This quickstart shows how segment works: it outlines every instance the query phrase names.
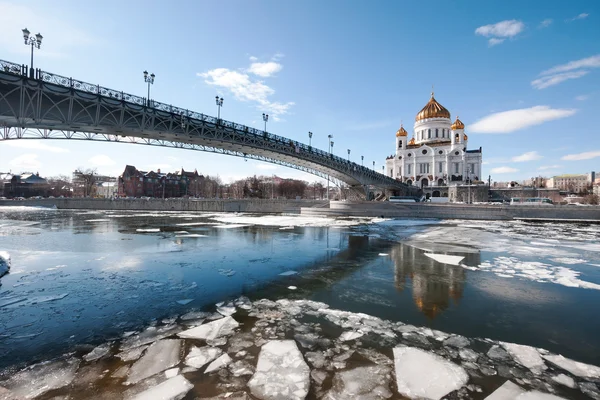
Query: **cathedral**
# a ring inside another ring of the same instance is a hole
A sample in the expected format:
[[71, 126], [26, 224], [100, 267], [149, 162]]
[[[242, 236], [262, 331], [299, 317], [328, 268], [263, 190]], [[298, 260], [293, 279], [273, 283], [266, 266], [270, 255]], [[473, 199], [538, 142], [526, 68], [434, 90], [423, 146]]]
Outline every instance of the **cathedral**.
[[395, 154], [387, 157], [385, 165], [387, 175], [410, 185], [418, 186], [434, 197], [447, 197], [448, 186], [479, 182], [481, 178], [482, 148], [472, 150], [468, 150], [468, 137], [465, 133], [465, 125], [458, 117], [452, 122], [450, 112], [435, 99], [433, 92], [429, 101], [416, 116], [412, 138], [408, 140], [408, 133], [402, 125], [396, 133]]

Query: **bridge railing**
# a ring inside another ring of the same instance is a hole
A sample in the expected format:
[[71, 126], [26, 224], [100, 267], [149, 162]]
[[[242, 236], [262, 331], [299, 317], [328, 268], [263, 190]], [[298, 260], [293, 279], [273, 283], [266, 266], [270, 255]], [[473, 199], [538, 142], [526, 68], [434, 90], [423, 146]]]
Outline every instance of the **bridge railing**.
[[[110, 98], [116, 100], [174, 114], [178, 117], [198, 120], [233, 129], [281, 144], [287, 144], [301, 152], [318, 155], [375, 179], [397, 183], [394, 179], [378, 173], [370, 168], [351, 162], [342, 157], [337, 156], [314, 147], [281, 136], [233, 122], [220, 119], [186, 109], [159, 102], [98, 85], [92, 84], [38, 69], [35, 70], [35, 78], [44, 82]], [[28, 66], [0, 60], [0, 71], [28, 77]]]

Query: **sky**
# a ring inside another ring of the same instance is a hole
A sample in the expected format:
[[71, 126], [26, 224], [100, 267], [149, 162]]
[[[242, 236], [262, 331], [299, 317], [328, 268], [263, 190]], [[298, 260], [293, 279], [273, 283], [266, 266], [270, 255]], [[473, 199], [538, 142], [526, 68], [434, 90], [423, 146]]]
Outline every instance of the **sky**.
[[[433, 86], [436, 99], [465, 123], [470, 148], [483, 148], [483, 177], [496, 181], [523, 180], [531, 177], [600, 171], [600, 132], [597, 125], [600, 108], [600, 1], [507, 1], [497, 2], [466, 1], [341, 1], [337, 0], [267, 1], [134, 1], [0, 1], [0, 59], [29, 65], [30, 48], [23, 43], [22, 28], [44, 35], [40, 50], [35, 49], [34, 67], [145, 97], [147, 89], [142, 72], [146, 70], [157, 75], [150, 94], [154, 100], [216, 116], [215, 95], [224, 97], [221, 118], [262, 129], [262, 113], [268, 113], [267, 131], [308, 144], [308, 131], [313, 132], [312, 145], [327, 151], [329, 134], [333, 135], [333, 153], [361, 162], [380, 171], [386, 157], [395, 151], [395, 133], [402, 122], [412, 136], [415, 115], [428, 102]], [[118, 176], [128, 163], [144, 170], [176, 171], [181, 168], [231, 181], [256, 174], [317, 181], [317, 177], [282, 166], [198, 151], [113, 143], [46, 140], [15, 140], [0, 143], [0, 172], [38, 172], [43, 176], [67, 175], [77, 168], [96, 168], [99, 173]]]

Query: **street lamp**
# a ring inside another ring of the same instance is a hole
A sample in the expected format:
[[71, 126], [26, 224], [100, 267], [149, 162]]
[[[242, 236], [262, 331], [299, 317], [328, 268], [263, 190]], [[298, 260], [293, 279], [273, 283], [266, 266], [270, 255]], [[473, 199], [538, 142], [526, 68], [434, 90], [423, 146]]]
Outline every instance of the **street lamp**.
[[328, 150], [330, 154], [331, 152], [332, 143], [331, 139], [333, 138], [333, 135], [330, 134], [331, 135], [328, 135], [329, 145], [329, 149]]
[[[333, 143], [331, 139], [333, 138], [333, 135], [329, 134], [328, 136], [329, 144], [329, 148], [328, 148], [330, 155], [331, 153], [331, 149], [333, 145]], [[327, 176], [327, 200], [329, 200], [329, 173]]]
[[147, 105], [149, 108], [150, 104], [150, 85], [154, 83], [155, 75], [154, 73], [148, 75], [148, 72], [145, 70], [143, 73], [144, 77], [144, 81], [148, 83], [148, 90]]
[[385, 167], [386, 166], [382, 165], [382, 174], [385, 175]]
[[264, 123], [264, 132], [266, 132], [266, 125], [269, 118], [269, 115], [264, 113], [262, 115]]
[[215, 97], [216, 101], [216, 105], [218, 106], [218, 120], [220, 120], [220, 109], [223, 105], [223, 100], [225, 100], [221, 97], [220, 99], [219, 96], [217, 96]]
[[347, 149], [348, 157], [348, 162], [349, 160], [349, 159], [351, 151], [350, 149]]
[[313, 133], [309, 131], [308, 133], [309, 139], [309, 148], [311, 145], [311, 141], [313, 134]]
[[468, 193], [468, 199], [467, 204], [471, 204], [471, 192], [470, 187], [471, 189], [470, 181], [470, 177], [471, 169], [469, 166], [467, 169], [467, 175]]
[[333, 153], [333, 149], [334, 143], [335, 142], [331, 141], [331, 151], [329, 152]]
[[40, 33], [36, 34], [35, 37], [32, 35], [30, 35], [30, 31], [26, 28], [22, 30], [24, 39], [24, 45], [31, 45], [31, 53], [30, 74], [30, 78], [34, 78], [33, 59], [34, 46], [39, 50], [40, 48], [43, 37]]
[[375, 161], [373, 161], [373, 170], [375, 170]]
[[364, 156], [361, 155], [361, 166], [365, 167], [364, 166]]

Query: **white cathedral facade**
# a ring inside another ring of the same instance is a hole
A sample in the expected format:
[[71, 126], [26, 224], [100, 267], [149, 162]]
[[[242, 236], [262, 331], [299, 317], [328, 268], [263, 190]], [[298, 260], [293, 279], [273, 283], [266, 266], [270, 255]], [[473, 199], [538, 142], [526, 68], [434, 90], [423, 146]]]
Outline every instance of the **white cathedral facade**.
[[403, 182], [423, 188], [437, 187], [442, 190], [437, 195], [444, 195], [448, 186], [470, 183], [481, 180], [482, 148], [472, 150], [468, 150], [468, 137], [465, 133], [465, 126], [458, 118], [452, 123], [450, 112], [437, 101], [432, 93], [429, 101], [416, 116], [412, 138], [408, 141], [408, 132], [402, 127], [396, 132], [395, 149], [395, 154], [387, 158], [385, 163], [387, 175]]

